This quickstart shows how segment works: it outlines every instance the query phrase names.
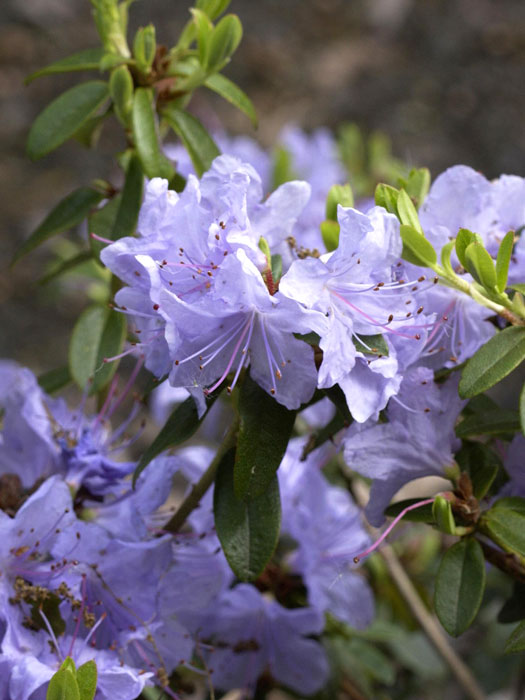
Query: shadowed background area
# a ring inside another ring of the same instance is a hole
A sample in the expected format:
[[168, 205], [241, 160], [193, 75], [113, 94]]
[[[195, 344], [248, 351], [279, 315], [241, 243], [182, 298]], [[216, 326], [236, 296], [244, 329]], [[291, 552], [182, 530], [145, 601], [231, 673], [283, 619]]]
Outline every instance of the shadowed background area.
[[[466, 163], [492, 177], [504, 172], [525, 175], [525, 130], [521, 119], [525, 109], [525, 4], [519, 0], [425, 0], [301, 0], [245, 2], [233, 0], [229, 10], [238, 13], [244, 26], [244, 38], [226, 73], [252, 97], [260, 120], [257, 138], [270, 146], [284, 123], [294, 122], [307, 129], [323, 125], [334, 128], [343, 121], [354, 121], [366, 131], [380, 129], [392, 139], [394, 153], [411, 164], [430, 167], [433, 176], [454, 163]], [[98, 43], [88, 0], [32, 0], [28, 3], [8, 0], [1, 5], [0, 54], [2, 65], [0, 76], [3, 157], [0, 166], [3, 218], [0, 288], [1, 317], [0, 356], [14, 357], [38, 371], [64, 364], [71, 326], [86, 303], [81, 283], [36, 285], [52, 257], [53, 243], [31, 254], [10, 272], [6, 270], [12, 254], [58, 200], [95, 176], [118, 180], [111, 156], [124, 145], [117, 124], [108, 124], [95, 152], [70, 142], [38, 163], [31, 163], [23, 151], [30, 122], [51, 99], [78, 81], [80, 75], [43, 77], [25, 88], [23, 78], [42, 65]], [[153, 21], [159, 43], [173, 44], [188, 15], [188, 0], [143, 0], [130, 7], [130, 30]], [[254, 134], [247, 120], [226, 103], [200, 91], [192, 104], [200, 116], [216, 108], [217, 120], [231, 131]]]

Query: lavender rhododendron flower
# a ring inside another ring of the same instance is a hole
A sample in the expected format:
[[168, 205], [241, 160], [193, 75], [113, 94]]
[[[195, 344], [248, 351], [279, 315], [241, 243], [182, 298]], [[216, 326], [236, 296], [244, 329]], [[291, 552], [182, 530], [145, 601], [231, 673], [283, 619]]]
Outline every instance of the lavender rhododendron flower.
[[454, 428], [458, 416], [465, 403], [457, 396], [457, 379], [451, 378], [441, 385], [435, 384], [432, 370], [421, 367], [407, 371], [398, 395], [392, 399], [386, 411], [388, 422], [382, 423], [368, 422], [362, 425], [355, 424], [350, 427], [344, 440], [344, 457], [349, 467], [372, 480], [369, 502], [364, 512], [372, 525], [380, 525], [384, 519], [384, 511], [394, 494], [406, 483], [420, 477], [432, 475], [446, 476], [449, 469], [455, 470], [454, 453], [459, 447], [459, 440], [455, 437]]

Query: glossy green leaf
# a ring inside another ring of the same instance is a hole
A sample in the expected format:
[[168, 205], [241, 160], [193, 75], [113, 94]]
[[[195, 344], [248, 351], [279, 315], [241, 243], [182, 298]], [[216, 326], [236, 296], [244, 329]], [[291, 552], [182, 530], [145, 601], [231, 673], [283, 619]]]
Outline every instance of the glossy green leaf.
[[109, 238], [113, 240], [132, 235], [135, 231], [138, 219], [139, 212], [142, 200], [144, 177], [140, 161], [136, 155], [132, 155], [129, 161], [121, 197]]
[[431, 243], [420, 233], [410, 225], [402, 224], [400, 227], [400, 232], [403, 243], [403, 248], [402, 257], [409, 262], [418, 266], [431, 267], [437, 263], [437, 255]]
[[133, 44], [133, 55], [136, 61], [139, 71], [146, 73], [150, 70], [154, 60], [156, 52], [156, 43], [155, 28], [151, 23], [148, 26], [139, 28], [136, 33]]
[[82, 665], [77, 670], [77, 682], [79, 690], [80, 700], [93, 700], [97, 687], [97, 668], [94, 660], [90, 660]]
[[60, 276], [93, 259], [93, 254], [91, 250], [87, 251], [83, 251], [72, 257], [62, 261], [57, 265], [48, 273], [38, 280], [38, 283], [42, 285], [46, 284]]
[[196, 33], [199, 62], [204, 69], [206, 69], [208, 65], [208, 58], [211, 38], [213, 31], [213, 26], [208, 16], [203, 12], [198, 9], [193, 8], [191, 11], [193, 17]]
[[120, 122], [127, 128], [129, 124], [133, 106], [133, 92], [134, 88], [133, 79], [127, 65], [121, 65], [112, 71], [109, 82], [109, 90], [115, 112]]
[[284, 146], [277, 146], [273, 155], [273, 162], [272, 183], [273, 189], [275, 189], [284, 183], [295, 179], [296, 175], [293, 169], [292, 157], [289, 151]]
[[327, 219], [321, 223], [320, 228], [323, 241], [327, 251], [330, 252], [336, 249], [339, 244], [340, 226], [337, 221]]
[[52, 102], [38, 115], [31, 128], [27, 143], [27, 154], [34, 160], [39, 158], [51, 152], [71, 137], [82, 125], [109, 97], [108, 87], [107, 83], [100, 81], [89, 81], [75, 86], [62, 94]]
[[397, 210], [401, 224], [403, 224], [412, 228], [423, 236], [423, 231], [420, 223], [418, 214], [415, 206], [411, 199], [404, 189], [400, 189], [397, 200]]
[[460, 229], [456, 238], [455, 249], [456, 247], [456, 253], [459, 261], [464, 268], [467, 269], [467, 264], [465, 254], [466, 248], [472, 243], [478, 240], [475, 234], [467, 229]]
[[497, 290], [503, 294], [507, 286], [509, 265], [511, 260], [514, 242], [514, 231], [509, 231], [504, 237], [499, 247], [496, 262]]
[[435, 607], [436, 613], [442, 625], [449, 634], [456, 637], [463, 633], [472, 623], [476, 616], [482, 601], [485, 585], [485, 564], [482, 550], [480, 545], [474, 538], [463, 538], [444, 553], [438, 572], [435, 587]]
[[180, 445], [190, 438], [197, 430], [211, 407], [220, 393], [220, 389], [208, 395], [206, 401], [206, 412], [200, 418], [193, 397], [189, 397], [174, 409], [150, 446], [144, 451], [133, 475], [133, 485], [141, 473], [154, 458], [166, 450]]
[[504, 652], [505, 654], [512, 653], [516, 653], [525, 651], [525, 621], [521, 621], [518, 625], [513, 631], [507, 641], [505, 645]]
[[496, 291], [497, 278], [494, 263], [490, 255], [483, 245], [475, 240], [466, 247], [464, 255], [467, 269], [477, 282], [481, 284], [486, 289], [492, 291]]
[[196, 7], [206, 13], [210, 19], [214, 19], [224, 12], [230, 4], [231, 0], [197, 0]]
[[[493, 541], [506, 551], [512, 553], [516, 553], [522, 557], [525, 557], [525, 511], [517, 510], [508, 506], [500, 501], [482, 516], [482, 529]], [[525, 499], [517, 499], [521, 501], [525, 507]]]
[[525, 284], [521, 283], [515, 283], [517, 284], [510, 285], [510, 288], [522, 294], [525, 294]]
[[26, 78], [24, 82], [27, 85], [35, 79], [42, 76], [71, 72], [93, 70], [97, 70], [103, 54], [103, 48], [94, 48], [81, 51], [59, 60], [45, 67], [34, 72]]
[[102, 207], [93, 212], [88, 219], [88, 229], [90, 236], [89, 241], [91, 250], [94, 256], [98, 258], [101, 250], [106, 246], [106, 243], [94, 239], [91, 235], [92, 233], [105, 239], [110, 239], [115, 223], [121, 200], [121, 193], [112, 198]]
[[236, 497], [234, 487], [234, 474], [235, 450], [230, 450], [219, 464], [214, 491], [214, 510], [216, 530], [225, 555], [235, 575], [242, 581], [250, 581], [256, 579], [261, 573], [274, 552], [279, 536], [281, 516], [278, 479], [275, 475], [262, 495], [245, 502]]
[[395, 188], [389, 185], [383, 184], [378, 184], [375, 191], [375, 204], [383, 207], [390, 213], [397, 215], [398, 212], [397, 207], [397, 203], [400, 192]]
[[80, 697], [78, 685], [75, 677], [70, 670], [61, 669], [52, 676], [47, 689], [46, 700], [81, 700]]
[[524, 383], [521, 390], [519, 400], [520, 427], [523, 434], [525, 434], [525, 383]]
[[513, 585], [513, 591], [511, 595], [506, 601], [498, 614], [497, 621], [504, 624], [525, 620], [525, 583], [515, 581]]
[[482, 443], [477, 442], [465, 442], [462, 447], [456, 454], [456, 460], [462, 471], [465, 471], [470, 477], [472, 483], [474, 496], [479, 500], [485, 497], [494, 483], [502, 465], [499, 456], [492, 451], [489, 447]]
[[172, 165], [160, 149], [151, 91], [146, 88], [138, 88], [134, 94], [132, 113], [132, 128], [134, 141], [144, 172], [150, 178], [159, 177], [170, 179], [175, 173]]
[[241, 499], [252, 499], [264, 493], [272, 481], [285, 453], [295, 420], [296, 411], [291, 411], [277, 401], [247, 375], [241, 387], [238, 404], [240, 423], [234, 474], [236, 496]]
[[525, 515], [525, 498], [516, 496], [500, 498], [492, 505], [492, 510], [508, 510], [513, 511], [522, 515]]
[[15, 264], [18, 260], [53, 236], [70, 229], [82, 222], [89, 213], [103, 198], [102, 194], [88, 187], [83, 187], [74, 191], [61, 201], [47, 216], [44, 220], [25, 242], [24, 241], [15, 254], [11, 264]]
[[275, 255], [271, 255], [271, 269], [273, 280], [277, 283], [280, 279], [282, 275], [282, 256], [278, 254], [273, 254]]
[[84, 389], [92, 379], [92, 384], [90, 390], [91, 394], [98, 392], [111, 380], [118, 366], [118, 361], [104, 362], [105, 358], [113, 357], [121, 352], [126, 335], [127, 325], [125, 316], [101, 305], [94, 305], [85, 310], [78, 319], [73, 330], [69, 350], [69, 367], [72, 377], [80, 388]]
[[469, 398], [485, 391], [500, 381], [517, 367], [525, 358], [525, 327], [516, 326], [507, 328], [499, 332], [484, 345], [471, 357], [463, 371], [459, 386], [459, 393], [462, 398]]
[[90, 149], [94, 147], [97, 143], [103, 128], [105, 121], [110, 114], [110, 110], [106, 110], [101, 114], [96, 114], [85, 121], [80, 128], [76, 130], [72, 137], [74, 139], [84, 147]]
[[66, 386], [72, 381], [69, 367], [65, 366], [51, 370], [50, 370], [38, 376], [38, 383], [45, 393], [52, 394]]
[[69, 656], [67, 656], [62, 663], [59, 670], [67, 670], [71, 672], [75, 675], [76, 675], [76, 666], [74, 660]]
[[389, 348], [387, 342], [382, 334], [370, 335], [355, 334], [352, 338], [354, 344], [357, 351], [367, 355], [374, 355], [382, 357], [387, 357], [389, 354]]
[[338, 205], [340, 204], [345, 207], [354, 207], [354, 199], [352, 190], [349, 184], [341, 185], [336, 184], [331, 187], [328, 193], [326, 200], [325, 213], [326, 219], [337, 221], [337, 215]]
[[216, 73], [206, 78], [204, 85], [218, 94], [245, 114], [251, 121], [254, 127], [257, 127], [257, 116], [252, 102], [248, 96], [234, 83], [220, 73]]
[[431, 179], [430, 172], [427, 168], [421, 168], [419, 169], [412, 169], [407, 178], [400, 178], [400, 184], [407, 193], [417, 209], [418, 209], [424, 201], [429, 191]]
[[220, 153], [219, 149], [207, 131], [196, 117], [184, 111], [178, 109], [170, 108], [163, 113], [164, 118], [180, 139], [189, 153], [197, 174], [199, 177], [210, 168], [212, 162]]
[[520, 428], [519, 412], [507, 410], [498, 409], [489, 412], [474, 414], [463, 419], [456, 427], [456, 435], [461, 438], [477, 435], [498, 435], [517, 432]]
[[454, 250], [455, 244], [455, 240], [450, 241], [442, 247], [441, 254], [441, 261], [443, 267], [449, 275], [454, 276], [455, 272], [453, 268], [450, 260], [452, 251]]
[[207, 58], [207, 66], [210, 71], [217, 71], [221, 69], [230, 58], [237, 48], [242, 38], [242, 26], [238, 16], [231, 14], [223, 17], [215, 27], [211, 36], [209, 43], [209, 50]]

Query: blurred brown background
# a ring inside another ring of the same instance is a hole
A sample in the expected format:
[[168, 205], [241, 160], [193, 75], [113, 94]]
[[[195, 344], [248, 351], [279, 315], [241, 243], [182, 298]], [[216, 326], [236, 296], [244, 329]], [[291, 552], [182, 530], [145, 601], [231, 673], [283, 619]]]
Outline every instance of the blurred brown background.
[[[521, 0], [260, 0], [233, 0], [230, 10], [239, 14], [244, 26], [244, 39], [227, 72], [253, 98], [261, 124], [257, 137], [269, 145], [284, 123], [293, 121], [306, 128], [355, 121], [366, 130], [381, 129], [392, 138], [395, 154], [411, 163], [429, 166], [434, 176], [451, 164], [463, 162], [483, 171], [489, 177], [506, 172], [525, 174], [525, 4]], [[38, 287], [35, 283], [51, 258], [50, 246], [28, 256], [11, 272], [6, 267], [15, 249], [60, 198], [97, 175], [112, 178], [111, 156], [120, 146], [118, 128], [105, 130], [97, 152], [86, 151], [76, 144], [67, 144], [38, 163], [31, 163], [24, 154], [25, 139], [32, 120], [51, 98], [77, 81], [80, 75], [44, 77], [25, 88], [22, 79], [35, 69], [75, 51], [97, 45], [89, 0], [3, 0], [0, 9], [0, 59], [1, 133], [3, 157], [0, 161], [0, 183], [3, 212], [0, 254], [0, 357], [13, 357], [39, 371], [65, 363], [70, 327], [85, 303], [85, 297], [67, 286], [67, 297], [56, 286]], [[131, 6], [131, 30], [152, 21], [156, 25], [158, 42], [172, 45], [188, 15], [189, 0], [142, 0]], [[228, 105], [211, 99], [224, 125], [233, 131], [251, 133], [247, 120]], [[201, 112], [206, 109], [205, 96], [198, 96], [195, 107]]]

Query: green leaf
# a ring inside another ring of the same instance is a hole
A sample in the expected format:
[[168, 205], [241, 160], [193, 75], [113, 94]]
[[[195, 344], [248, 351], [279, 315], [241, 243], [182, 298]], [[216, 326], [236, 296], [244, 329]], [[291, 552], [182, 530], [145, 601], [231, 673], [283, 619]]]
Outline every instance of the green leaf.
[[489, 447], [479, 442], [465, 442], [455, 456], [456, 460], [462, 471], [467, 472], [471, 479], [475, 498], [479, 500], [486, 496], [495, 480], [498, 475], [501, 466], [501, 459]]
[[63, 669], [56, 672], [51, 679], [47, 689], [46, 700], [80, 700], [79, 688], [75, 677], [70, 670]]
[[467, 263], [465, 255], [466, 248], [472, 243], [478, 240], [477, 236], [473, 233], [467, 229], [462, 228], [459, 231], [457, 236], [455, 245], [456, 249], [456, 253], [459, 261], [464, 268], [467, 269]]
[[[419, 507], [407, 512], [403, 517], [403, 521], [422, 522], [431, 524], [435, 522], [433, 514], [432, 502], [423, 506]], [[421, 500], [420, 498], [415, 498], [411, 499], [406, 499], [389, 505], [384, 511], [386, 516], [393, 518], [400, 514], [403, 510], [412, 505], [418, 504]]]
[[349, 184], [341, 185], [336, 185], [331, 186], [326, 199], [325, 213], [326, 219], [330, 220], [337, 221], [337, 213], [338, 205], [340, 204], [345, 207], [354, 207], [354, 199], [352, 190]]
[[68, 366], [57, 368], [44, 373], [38, 376], [38, 383], [45, 393], [52, 394], [66, 386], [72, 381], [72, 379]]
[[93, 259], [93, 254], [91, 250], [83, 251], [72, 257], [62, 261], [57, 265], [48, 273], [38, 280], [38, 284], [42, 285], [46, 284], [63, 274]]
[[497, 287], [498, 291], [502, 293], [505, 291], [507, 285], [509, 264], [510, 264], [514, 242], [514, 231], [509, 231], [504, 237], [500, 245], [497, 256], [496, 265]]
[[512, 653], [516, 653], [525, 651], [525, 621], [521, 621], [518, 625], [514, 630], [508, 639], [505, 645], [504, 652], [505, 654]]
[[525, 383], [521, 390], [519, 400], [519, 405], [520, 425], [522, 433], [525, 434]]
[[339, 246], [340, 224], [336, 221], [328, 219], [322, 222], [320, 226], [323, 242], [328, 252], [335, 250]]
[[519, 414], [515, 411], [505, 410], [499, 409], [488, 412], [471, 415], [463, 419], [456, 427], [456, 435], [461, 438], [477, 435], [499, 435], [507, 433], [514, 433], [520, 429], [520, 425]]
[[442, 496], [438, 495], [437, 494], [432, 505], [432, 515], [438, 529], [446, 534], [454, 535], [456, 532], [456, 526], [450, 502]]
[[149, 178], [160, 177], [170, 179], [174, 174], [173, 166], [160, 150], [154, 111], [152, 101], [152, 92], [146, 88], [138, 88], [134, 94], [132, 113], [132, 128], [134, 141], [144, 172]]
[[215, 19], [217, 17], [225, 11], [230, 4], [231, 0], [197, 0], [196, 7], [206, 13], [211, 20]]
[[422, 228], [419, 219], [417, 211], [411, 199], [404, 189], [400, 189], [397, 199], [397, 210], [401, 224], [403, 224], [410, 227], [424, 237]]
[[469, 360], [463, 372], [459, 385], [459, 393], [462, 398], [469, 398], [485, 391], [500, 381], [517, 367], [525, 358], [525, 327], [516, 326], [507, 328], [499, 332], [477, 351]]
[[412, 169], [407, 178], [400, 178], [400, 184], [407, 193], [412, 201], [414, 201], [416, 208], [418, 209], [424, 201], [428, 193], [430, 186], [431, 178], [429, 170], [426, 168], [422, 168], [418, 169]]
[[247, 501], [241, 501], [236, 497], [234, 489], [234, 474], [235, 450], [230, 450], [219, 464], [214, 491], [214, 509], [216, 530], [226, 557], [233, 571], [241, 581], [250, 581], [256, 579], [263, 570], [274, 552], [279, 536], [281, 518], [279, 488], [277, 477], [273, 477], [265, 492], [260, 496]]
[[441, 261], [443, 267], [449, 275], [454, 276], [455, 272], [450, 261], [452, 251], [454, 250], [455, 244], [455, 240], [447, 242], [443, 247], [441, 251]]
[[257, 127], [258, 119], [253, 104], [249, 97], [234, 83], [220, 73], [215, 73], [207, 78], [204, 82], [205, 86], [219, 95], [241, 111], [249, 118], [253, 126]]
[[292, 165], [292, 157], [289, 151], [285, 148], [279, 145], [274, 152], [273, 164], [272, 183], [273, 189], [275, 189], [284, 183], [295, 179], [295, 174]]
[[143, 453], [133, 475], [133, 484], [135, 485], [137, 479], [141, 473], [154, 458], [169, 448], [175, 447], [183, 443], [191, 437], [198, 429], [220, 392], [220, 388], [215, 392], [208, 395], [206, 401], [207, 406], [206, 413], [199, 418], [197, 407], [194, 400], [191, 396], [175, 408], [152, 443]]
[[125, 181], [117, 212], [109, 238], [113, 240], [132, 235], [135, 231], [142, 199], [144, 177], [140, 161], [136, 155], [132, 155], [127, 168]]
[[522, 294], [525, 294], [525, 284], [523, 283], [517, 283], [512, 285], [511, 284], [510, 288]]
[[[525, 512], [521, 512], [498, 501], [494, 506], [483, 515], [481, 521], [483, 531], [497, 544], [506, 551], [512, 553], [516, 553], [522, 557], [525, 557]], [[525, 504], [525, 499], [518, 499], [521, 501]]]
[[61, 665], [59, 670], [67, 670], [76, 675], [76, 666], [74, 660], [69, 656], [67, 656]]
[[88, 229], [90, 236], [89, 241], [91, 250], [94, 256], [98, 258], [101, 250], [105, 247], [106, 244], [93, 238], [90, 234], [94, 234], [105, 239], [110, 239], [115, 223], [122, 196], [120, 194], [110, 199], [103, 207], [98, 209], [91, 214], [88, 219]]
[[93, 700], [96, 692], [97, 682], [97, 668], [94, 660], [90, 660], [82, 665], [77, 669], [77, 680], [80, 696], [80, 700]]
[[403, 224], [400, 227], [400, 232], [403, 243], [403, 247], [402, 258], [415, 265], [426, 267], [431, 267], [437, 263], [437, 255], [432, 245], [424, 236], [411, 226]]
[[495, 291], [497, 282], [496, 272], [493, 261], [490, 255], [483, 245], [475, 240], [466, 247], [464, 255], [467, 269], [477, 282], [481, 284], [484, 288], [491, 291]]
[[214, 28], [209, 44], [209, 50], [207, 60], [207, 66], [210, 71], [217, 71], [221, 69], [230, 58], [237, 48], [242, 38], [242, 25], [237, 15], [231, 14], [222, 18]]
[[476, 616], [482, 601], [485, 585], [485, 564], [482, 550], [480, 544], [473, 538], [464, 538], [447, 550], [441, 562], [436, 579], [435, 592], [435, 607], [436, 613], [442, 625], [451, 636], [456, 637], [463, 633], [472, 623]]
[[374, 355], [382, 357], [387, 357], [389, 354], [389, 347], [382, 334], [370, 335], [355, 334], [352, 338], [355, 347], [358, 352], [369, 355]]
[[24, 82], [27, 85], [35, 79], [42, 76], [61, 73], [90, 70], [98, 70], [100, 61], [103, 54], [103, 48], [93, 48], [78, 52], [67, 57], [59, 60], [45, 67], [34, 72], [27, 77]]
[[389, 185], [383, 184], [378, 184], [375, 191], [375, 204], [383, 207], [390, 213], [398, 215], [397, 204], [400, 192], [395, 188]]
[[34, 160], [40, 158], [54, 150], [71, 137], [82, 125], [109, 97], [108, 87], [107, 83], [100, 81], [89, 81], [78, 85], [65, 92], [48, 105], [38, 116], [31, 127], [27, 143], [27, 152], [30, 158]]
[[208, 56], [210, 48], [210, 42], [213, 31], [213, 26], [208, 16], [203, 12], [198, 9], [191, 9], [196, 30], [197, 44], [198, 50], [199, 62], [204, 70], [208, 65]]
[[74, 191], [61, 201], [47, 216], [44, 220], [25, 242], [24, 241], [15, 254], [11, 264], [15, 264], [18, 260], [50, 238], [79, 224], [102, 199], [102, 194], [88, 187], [83, 187]]
[[277, 401], [254, 381], [248, 375], [241, 386], [238, 405], [240, 424], [234, 470], [235, 490], [236, 496], [241, 499], [252, 499], [263, 494], [271, 483], [285, 453], [295, 420], [296, 411], [291, 411]]
[[92, 379], [90, 394], [96, 393], [106, 385], [112, 378], [118, 366], [118, 361], [105, 363], [104, 359], [120, 353], [125, 339], [127, 326], [125, 316], [102, 306], [94, 305], [85, 310], [78, 319], [73, 330], [69, 350], [69, 367], [72, 377], [80, 388], [84, 389], [88, 383]]
[[125, 128], [128, 128], [133, 106], [133, 92], [134, 88], [133, 79], [127, 65], [122, 65], [112, 70], [109, 82], [109, 90], [113, 105], [114, 110], [119, 120]]
[[498, 614], [497, 621], [504, 624], [521, 621], [525, 619], [525, 584], [515, 580], [512, 595], [505, 602]]
[[506, 497], [498, 499], [494, 504], [492, 508], [495, 510], [508, 510], [513, 511], [522, 515], [525, 515], [525, 498], [515, 496], [513, 497]]
[[212, 162], [220, 153], [219, 149], [207, 131], [196, 117], [184, 111], [178, 109], [170, 108], [163, 113], [164, 118], [180, 139], [189, 153], [197, 174], [199, 177], [210, 168]]
[[136, 61], [139, 71], [146, 73], [150, 72], [156, 53], [156, 43], [155, 28], [151, 23], [148, 26], [139, 28], [135, 36], [133, 46], [133, 55]]
[[282, 256], [278, 254], [273, 254], [275, 255], [271, 255], [271, 269], [273, 280], [277, 283], [280, 279], [282, 275]]

